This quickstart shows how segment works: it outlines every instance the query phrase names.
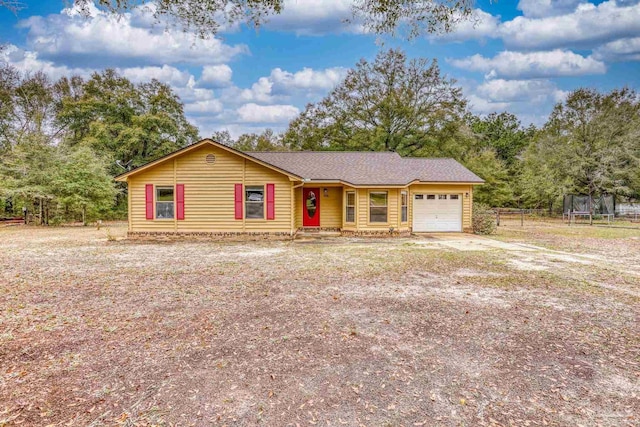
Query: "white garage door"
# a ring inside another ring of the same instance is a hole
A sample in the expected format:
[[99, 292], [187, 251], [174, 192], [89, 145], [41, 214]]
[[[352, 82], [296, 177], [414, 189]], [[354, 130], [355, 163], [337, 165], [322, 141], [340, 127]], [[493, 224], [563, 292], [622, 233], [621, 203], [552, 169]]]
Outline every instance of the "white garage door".
[[413, 207], [413, 231], [418, 232], [458, 232], [462, 231], [462, 194], [426, 194], [414, 194]]

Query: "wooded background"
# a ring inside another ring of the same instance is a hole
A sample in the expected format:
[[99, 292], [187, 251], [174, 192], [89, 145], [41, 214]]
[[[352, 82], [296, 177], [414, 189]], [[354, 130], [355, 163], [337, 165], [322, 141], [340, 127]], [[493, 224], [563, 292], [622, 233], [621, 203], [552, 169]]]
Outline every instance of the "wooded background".
[[72, 75], [53, 82], [43, 73], [24, 75], [8, 65], [0, 68], [0, 217], [21, 216], [23, 206], [52, 223], [126, 218], [126, 187], [113, 181], [114, 176], [206, 137], [242, 150], [336, 150], [397, 151], [401, 156], [453, 157], [487, 181], [474, 194], [475, 201], [496, 207], [560, 209], [563, 194], [612, 194], [621, 199], [637, 199], [640, 195], [640, 97], [633, 89], [621, 88], [604, 93], [588, 88], [577, 89], [556, 105], [544, 126], [524, 125], [510, 112], [498, 112], [480, 117], [471, 113], [465, 96], [455, 81], [442, 74], [436, 60], [425, 58], [408, 60], [403, 50], [382, 50], [373, 61], [360, 60], [348, 73], [344, 81], [319, 102], [308, 105], [281, 135], [267, 128], [262, 134], [245, 134], [233, 139], [227, 131], [202, 136], [186, 118], [181, 101], [169, 86], [156, 80], [137, 85], [109, 69], [85, 79]]

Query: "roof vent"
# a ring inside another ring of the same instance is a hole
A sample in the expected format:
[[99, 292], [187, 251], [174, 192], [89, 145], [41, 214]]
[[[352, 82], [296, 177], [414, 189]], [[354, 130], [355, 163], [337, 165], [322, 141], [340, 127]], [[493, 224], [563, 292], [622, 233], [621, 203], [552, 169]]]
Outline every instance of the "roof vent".
[[205, 159], [206, 163], [210, 164], [214, 164], [216, 160], [216, 158], [214, 154], [207, 154]]

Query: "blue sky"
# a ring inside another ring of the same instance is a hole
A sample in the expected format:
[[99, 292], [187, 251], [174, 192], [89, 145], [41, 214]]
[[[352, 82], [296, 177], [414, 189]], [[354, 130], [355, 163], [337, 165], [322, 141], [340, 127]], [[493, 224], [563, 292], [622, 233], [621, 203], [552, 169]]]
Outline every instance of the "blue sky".
[[578, 0], [477, 0], [474, 21], [459, 25], [453, 33], [441, 36], [429, 36], [407, 41], [387, 37], [383, 39], [362, 32], [358, 23], [346, 25], [343, 18], [350, 17], [350, 0], [285, 0], [285, 10], [258, 31], [240, 26], [223, 29], [217, 37], [203, 40], [181, 30], [165, 31], [165, 25], [156, 25], [147, 10], [138, 9], [117, 19], [94, 8], [90, 17], [80, 16], [74, 9], [66, 9], [63, 0], [35, 1], [23, 0], [26, 6], [17, 16], [0, 7], [0, 43], [5, 45], [0, 61], [9, 63], [26, 73], [42, 70], [54, 78], [74, 74], [88, 76], [96, 70], [115, 68], [133, 81], [140, 82], [155, 78], [171, 85], [184, 102], [187, 115], [205, 137], [213, 131], [227, 129], [235, 136], [245, 132], [259, 132], [268, 127], [280, 132], [309, 102], [320, 101], [361, 57], [372, 60], [381, 49], [400, 46], [412, 57], [436, 58], [445, 74], [457, 80], [469, 102], [471, 111], [477, 114], [506, 111], [517, 114], [525, 125], [544, 123], [554, 104], [563, 100], [571, 90], [583, 86], [605, 90], [625, 86], [640, 87], [640, 5], [638, 0], [618, 0], [589, 2]]

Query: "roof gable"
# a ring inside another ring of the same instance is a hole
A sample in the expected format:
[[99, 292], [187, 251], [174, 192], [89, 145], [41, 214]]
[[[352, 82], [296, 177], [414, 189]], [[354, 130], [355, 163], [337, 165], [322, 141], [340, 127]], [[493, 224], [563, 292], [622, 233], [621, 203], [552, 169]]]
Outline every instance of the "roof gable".
[[222, 149], [278, 172], [295, 179], [302, 179], [302, 177], [294, 174], [277, 166], [254, 157], [249, 153], [237, 150], [233, 148], [209, 139], [204, 139], [198, 142], [182, 148], [178, 150], [126, 172], [115, 177], [115, 181], [126, 181], [127, 178], [143, 171], [148, 170], [165, 162], [200, 148], [204, 146], [209, 145]]

